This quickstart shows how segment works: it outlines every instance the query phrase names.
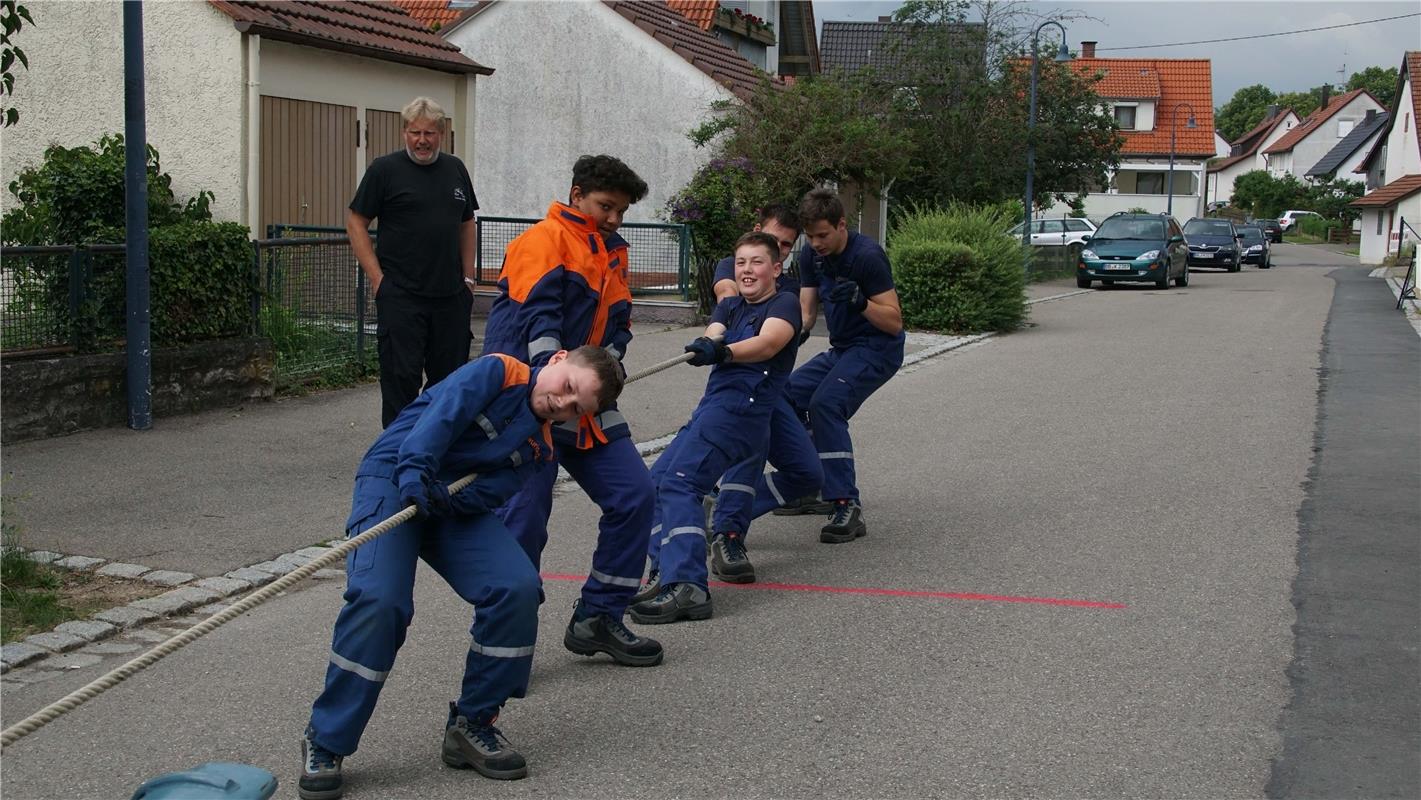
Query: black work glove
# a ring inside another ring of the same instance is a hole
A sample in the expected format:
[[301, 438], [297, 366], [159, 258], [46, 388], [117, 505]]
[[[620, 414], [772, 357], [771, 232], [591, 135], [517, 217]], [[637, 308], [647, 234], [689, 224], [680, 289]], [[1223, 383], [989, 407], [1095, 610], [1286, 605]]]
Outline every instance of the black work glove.
[[692, 357], [688, 363], [694, 366], [703, 366], [722, 363], [731, 359], [728, 346], [721, 342], [703, 336], [696, 339], [684, 348], [685, 352], [691, 353]]
[[403, 483], [400, 488], [400, 501], [402, 506], [416, 506], [416, 520], [448, 515], [450, 511], [450, 497], [446, 486], [441, 482], [426, 475], [418, 482]]
[[810, 338], [811, 334], [811, 329], [806, 328], [802, 330], [800, 335], [798, 339], [798, 345], [801, 346]]
[[839, 280], [828, 294], [828, 299], [833, 302], [846, 304], [850, 309], [857, 313], [861, 313], [866, 309], [868, 301], [855, 281], [849, 280]]

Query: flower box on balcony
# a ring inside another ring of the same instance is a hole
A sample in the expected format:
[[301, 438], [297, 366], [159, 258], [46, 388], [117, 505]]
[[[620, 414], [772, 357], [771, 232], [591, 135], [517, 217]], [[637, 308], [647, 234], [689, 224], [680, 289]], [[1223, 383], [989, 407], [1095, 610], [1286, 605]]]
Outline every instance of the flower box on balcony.
[[722, 29], [768, 46], [774, 46], [777, 42], [772, 24], [756, 16], [739, 11], [721, 7], [715, 19], [715, 27]]

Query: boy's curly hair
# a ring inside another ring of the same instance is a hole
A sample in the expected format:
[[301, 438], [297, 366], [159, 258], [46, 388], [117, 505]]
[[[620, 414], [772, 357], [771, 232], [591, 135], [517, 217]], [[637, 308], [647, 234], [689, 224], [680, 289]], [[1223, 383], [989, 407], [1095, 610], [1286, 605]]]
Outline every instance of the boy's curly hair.
[[580, 188], [584, 194], [600, 191], [619, 191], [628, 194], [632, 203], [638, 202], [646, 196], [648, 185], [625, 163], [613, 156], [603, 155], [584, 155], [578, 158], [574, 165], [571, 185]]

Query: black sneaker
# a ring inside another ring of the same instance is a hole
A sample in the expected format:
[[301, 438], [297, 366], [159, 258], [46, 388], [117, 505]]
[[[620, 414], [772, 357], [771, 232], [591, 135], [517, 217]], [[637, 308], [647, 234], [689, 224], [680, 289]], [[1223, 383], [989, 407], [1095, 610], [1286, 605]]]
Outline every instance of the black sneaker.
[[660, 593], [659, 569], [653, 568], [648, 575], [647, 580], [632, 598], [632, 604], [644, 602], [653, 598]]
[[590, 656], [600, 652], [610, 655], [618, 664], [637, 667], [655, 666], [661, 663], [663, 658], [663, 647], [655, 640], [634, 634], [619, 621], [604, 613], [580, 619], [581, 603], [579, 599], [565, 633], [564, 642], [566, 648], [576, 654]]
[[526, 761], [509, 743], [498, 728], [493, 725], [497, 715], [490, 716], [485, 722], [472, 721], [458, 713], [456, 704], [450, 702], [450, 712], [442, 745], [442, 760], [450, 767], [461, 769], [471, 768], [487, 777], [500, 780], [514, 780], [526, 777], [528, 773]]
[[633, 605], [628, 612], [634, 621], [641, 624], [659, 624], [672, 623], [682, 619], [691, 620], [700, 620], [709, 619], [712, 615], [712, 603], [709, 593], [704, 589], [689, 583], [680, 583], [665, 586], [655, 598]]
[[312, 740], [312, 731], [309, 726], [303, 734], [302, 743], [303, 770], [298, 782], [298, 795], [303, 800], [335, 800], [341, 797], [343, 790], [342, 763], [343, 757], [323, 748]]
[[820, 541], [824, 543], [846, 543], [867, 535], [866, 525], [863, 518], [861, 506], [856, 502], [841, 500], [835, 502], [833, 511], [828, 522], [821, 530]]
[[783, 506], [772, 510], [772, 514], [782, 516], [809, 515], [829, 515], [833, 509], [833, 504], [828, 501], [822, 500], [816, 496], [805, 496], [792, 501]]
[[716, 575], [724, 581], [731, 583], [753, 583], [756, 579], [754, 568], [749, 559], [741, 534], [733, 532], [716, 534], [711, 543], [712, 568]]

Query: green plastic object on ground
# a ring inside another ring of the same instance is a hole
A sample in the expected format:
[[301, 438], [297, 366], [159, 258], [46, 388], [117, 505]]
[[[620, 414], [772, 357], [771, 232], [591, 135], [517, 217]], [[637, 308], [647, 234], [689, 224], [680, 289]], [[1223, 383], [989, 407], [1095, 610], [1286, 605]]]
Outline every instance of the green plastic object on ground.
[[145, 781], [130, 800], [269, 800], [279, 786], [276, 777], [266, 770], [242, 764], [218, 762], [208, 762], [190, 770], [167, 774]]

